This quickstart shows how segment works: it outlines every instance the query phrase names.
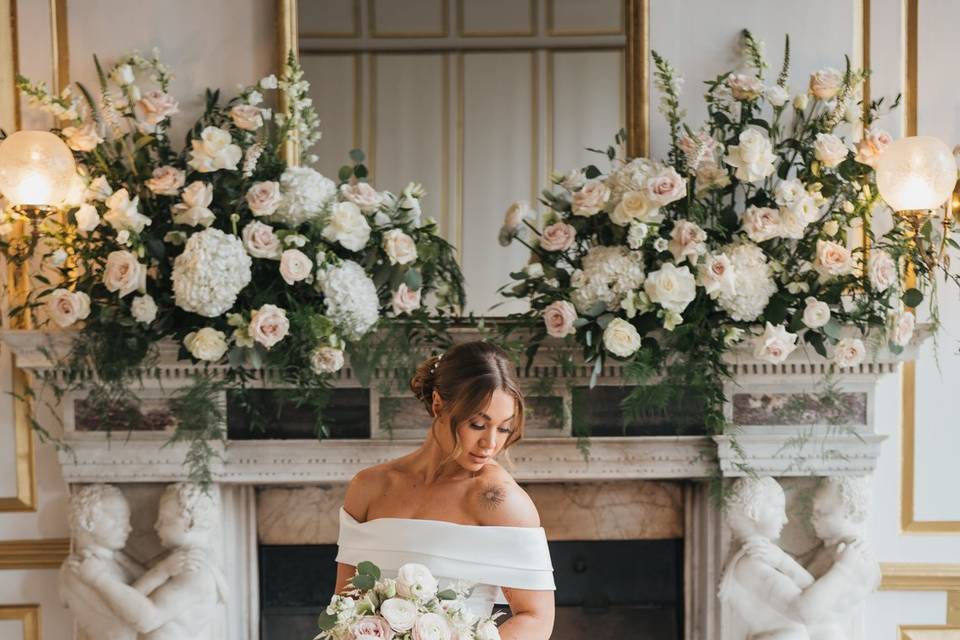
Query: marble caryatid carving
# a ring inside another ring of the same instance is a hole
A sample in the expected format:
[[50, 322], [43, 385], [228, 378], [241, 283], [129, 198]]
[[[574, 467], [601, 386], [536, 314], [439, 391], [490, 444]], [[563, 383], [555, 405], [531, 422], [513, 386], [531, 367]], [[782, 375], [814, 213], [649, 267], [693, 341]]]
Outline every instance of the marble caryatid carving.
[[136, 640], [137, 631], [112, 609], [101, 593], [81, 579], [75, 569], [88, 560], [95, 562], [101, 574], [100, 580], [125, 587], [143, 574], [143, 568], [123, 553], [130, 531], [130, 508], [122, 492], [110, 485], [95, 484], [83, 486], [72, 494], [69, 502], [68, 517], [74, 549], [60, 569], [60, 598], [76, 617], [80, 640]]
[[155, 528], [161, 544], [171, 551], [131, 585], [107, 575], [104, 560], [93, 555], [71, 565], [72, 579], [79, 581], [94, 591], [117, 617], [132, 630], [133, 635], [116, 637], [142, 638], [152, 640], [214, 640], [221, 603], [225, 602], [227, 589], [224, 577], [215, 560], [213, 548], [220, 514], [217, 501], [198, 486], [190, 483], [180, 483], [168, 486], [160, 499], [158, 516]]
[[733, 496], [728, 503], [727, 520], [732, 536], [731, 550], [721, 580], [719, 596], [737, 617], [745, 640], [851, 640], [852, 617], [861, 603], [879, 586], [880, 568], [860, 533], [867, 514], [869, 490], [867, 479], [848, 476], [822, 479], [814, 495], [811, 524], [819, 541], [803, 566], [775, 543], [787, 521], [785, 494], [774, 478], [742, 478], [734, 483]]

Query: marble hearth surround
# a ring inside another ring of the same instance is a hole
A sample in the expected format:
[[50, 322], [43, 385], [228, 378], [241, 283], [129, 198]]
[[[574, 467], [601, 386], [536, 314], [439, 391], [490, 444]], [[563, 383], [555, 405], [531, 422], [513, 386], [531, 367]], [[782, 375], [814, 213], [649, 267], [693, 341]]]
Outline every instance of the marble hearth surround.
[[[572, 378], [559, 379], [554, 392], [562, 400], [563, 420], [560, 429], [537, 428], [512, 451], [515, 477], [529, 486], [546, 513], [545, 521], [555, 536], [674, 537], [678, 518], [683, 518], [687, 638], [725, 638], [724, 612], [716, 601], [716, 588], [729, 536], [702, 480], [712, 475], [737, 476], [748, 472], [798, 478], [784, 483], [790, 496], [806, 483], [805, 476], [872, 473], [883, 437], [874, 434], [874, 391], [879, 376], [895, 372], [900, 360], [912, 357], [926, 333], [919, 331], [912, 346], [898, 357], [881, 349], [858, 368], [835, 371], [833, 365], [809, 350], [797, 349], [785, 364], [773, 366], [753, 359], [747, 346], [729, 356], [733, 378], [727, 385], [727, 415], [740, 426], [735, 444], [730, 436], [681, 436], [594, 438], [586, 460], [571, 435], [571, 386], [587, 386], [593, 368], [580, 365]], [[230, 442], [212, 471], [223, 506], [223, 565], [236, 592], [226, 612], [227, 638], [257, 639], [258, 619], [256, 547], [258, 540], [296, 542], [332, 540], [330, 513], [344, 484], [361, 468], [404, 454], [420, 441], [408, 428], [392, 434], [379, 430], [380, 382], [389, 377], [390, 371], [377, 371], [371, 390], [372, 439], [315, 441], [267, 440]], [[168, 433], [136, 432], [122, 438], [73, 428], [73, 397], [61, 404], [64, 438], [70, 449], [59, 454], [64, 477], [70, 483], [109, 482], [128, 489], [185, 479], [184, 447], [158, 448]], [[69, 338], [33, 332], [3, 332], [1, 337], [14, 350], [17, 365], [36, 379], [60, 375], [44, 351], [63, 352]], [[143, 397], [162, 397], [162, 390], [187, 385], [196, 368], [176, 361], [176, 345], [162, 347], [159, 363], [144, 380]], [[823, 420], [816, 402], [820, 379], [831, 372], [841, 395], [842, 415]], [[561, 377], [553, 359], [559, 344], [542, 349], [528, 376], [520, 369], [521, 381], [531, 386], [542, 375]], [[266, 518], [267, 514], [285, 512], [284, 504], [308, 508], [318, 521]], [[650, 490], [663, 482], [623, 482], [628, 481], [683, 481], [658, 493], [671, 496], [663, 508], [649, 509]], [[621, 385], [622, 368], [615, 363], [604, 367], [597, 379], [597, 385]], [[810, 534], [798, 529], [786, 532], [788, 549], [804, 550]], [[582, 517], [590, 508], [615, 505], [613, 518], [590, 521]], [[359, 387], [348, 363], [335, 383], [340, 387]], [[791, 444], [802, 434], [811, 448], [797, 451]], [[54, 425], [54, 416], [43, 416], [40, 402], [34, 404], [44, 424]], [[472, 331], [459, 331], [457, 339], [473, 339]], [[648, 515], [657, 522], [650, 528], [646, 523]], [[680, 492], [683, 509], [676, 509]], [[840, 419], [843, 428], [830, 425]]]

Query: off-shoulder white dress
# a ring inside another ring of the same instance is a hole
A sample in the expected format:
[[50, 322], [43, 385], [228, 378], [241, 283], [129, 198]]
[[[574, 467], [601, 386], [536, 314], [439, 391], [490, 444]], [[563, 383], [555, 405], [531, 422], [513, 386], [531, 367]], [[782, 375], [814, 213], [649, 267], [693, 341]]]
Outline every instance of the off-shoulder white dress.
[[494, 604], [508, 604], [500, 587], [533, 590], [555, 590], [552, 565], [544, 529], [540, 527], [487, 526], [465, 525], [434, 520], [399, 518], [379, 518], [360, 523], [341, 507], [339, 515], [338, 562], [355, 566], [363, 561], [372, 562], [380, 568], [384, 577], [394, 577], [401, 565], [413, 562], [427, 566], [439, 581], [441, 589], [459, 580], [477, 584], [467, 605], [477, 615], [489, 615]]

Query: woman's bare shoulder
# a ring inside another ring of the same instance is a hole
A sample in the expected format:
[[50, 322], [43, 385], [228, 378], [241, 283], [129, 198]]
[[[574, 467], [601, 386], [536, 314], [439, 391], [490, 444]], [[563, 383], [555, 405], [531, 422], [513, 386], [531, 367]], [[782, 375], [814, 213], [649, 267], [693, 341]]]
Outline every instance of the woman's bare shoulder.
[[504, 468], [498, 465], [488, 465], [476, 480], [471, 492], [470, 503], [471, 509], [481, 525], [496, 526], [539, 527], [540, 521], [537, 508], [527, 493]]
[[361, 522], [366, 521], [368, 508], [373, 498], [382, 494], [389, 482], [389, 477], [393, 468], [393, 460], [360, 470], [352, 479], [348, 485], [344, 501], [344, 509], [355, 519]]

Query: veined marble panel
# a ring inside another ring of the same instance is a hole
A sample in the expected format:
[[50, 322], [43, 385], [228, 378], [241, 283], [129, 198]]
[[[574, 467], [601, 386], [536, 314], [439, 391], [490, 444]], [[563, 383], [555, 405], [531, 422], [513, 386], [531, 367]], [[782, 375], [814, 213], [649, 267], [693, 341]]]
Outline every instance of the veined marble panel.
[[260, 544], [286, 545], [301, 544], [333, 544], [337, 541], [339, 508], [343, 503], [346, 491], [346, 483], [336, 485], [287, 488], [275, 487], [259, 489], [257, 493], [257, 516], [258, 526], [257, 537]]

